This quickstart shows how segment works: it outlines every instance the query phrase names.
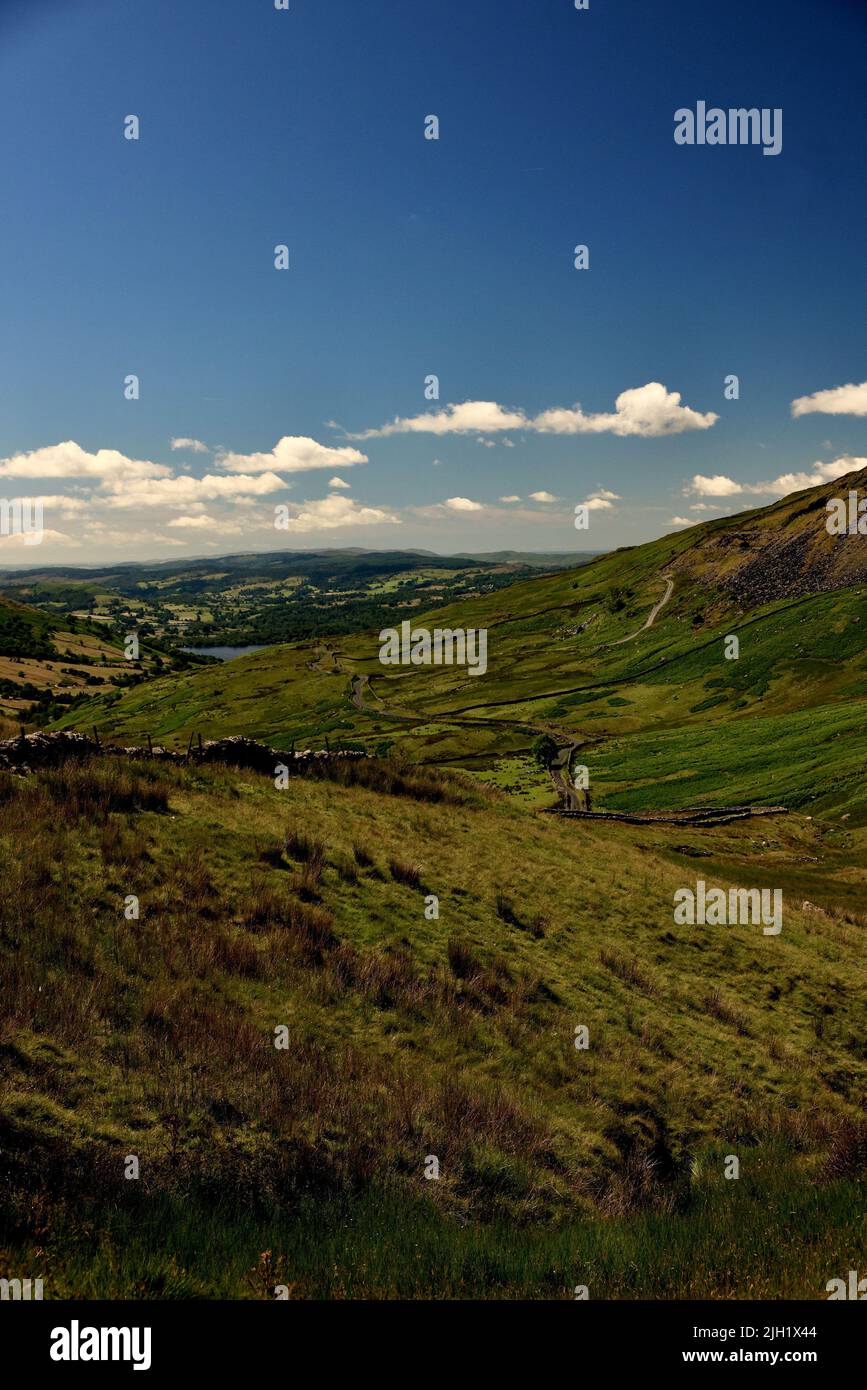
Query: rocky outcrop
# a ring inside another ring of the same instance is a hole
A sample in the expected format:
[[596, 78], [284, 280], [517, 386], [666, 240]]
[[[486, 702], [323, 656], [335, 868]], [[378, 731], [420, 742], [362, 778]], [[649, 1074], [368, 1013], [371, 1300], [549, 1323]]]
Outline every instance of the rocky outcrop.
[[758, 550], [731, 575], [722, 577], [718, 585], [743, 607], [752, 607], [786, 598], [795, 598], [832, 590], [867, 579], [867, 548], [860, 546], [858, 556], [852, 556], [853, 547], [849, 545], [845, 573], [842, 566], [843, 548], [854, 538], [840, 537], [828, 542], [826, 549], [817, 546], [812, 536], [803, 533], [771, 543]]

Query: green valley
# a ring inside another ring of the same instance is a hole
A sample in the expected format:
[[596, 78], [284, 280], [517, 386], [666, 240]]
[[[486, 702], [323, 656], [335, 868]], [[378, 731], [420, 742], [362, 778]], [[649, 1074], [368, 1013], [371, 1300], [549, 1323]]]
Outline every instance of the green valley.
[[[581, 1284], [595, 1297], [822, 1298], [829, 1273], [857, 1265], [867, 1175], [864, 927], [866, 923], [867, 540], [827, 535], [824, 486], [764, 508], [416, 612], [412, 628], [487, 630], [487, 670], [473, 677], [463, 665], [382, 665], [378, 630], [322, 635], [94, 695], [53, 720], [54, 731], [96, 731], [77, 756], [33, 766], [17, 744], [0, 775], [0, 841], [7, 886], [0, 917], [8, 990], [4, 1011], [2, 1132], [7, 1205], [0, 1245], [31, 1268], [46, 1267], [59, 1291], [103, 1297], [267, 1297], [284, 1285], [292, 1297], [567, 1297]], [[768, 937], [755, 921], [678, 925], [674, 895], [699, 884], [781, 893], [784, 929]], [[257, 738], [277, 750], [265, 771], [202, 761], [199, 739]], [[281, 782], [280, 760], [310, 747], [326, 753]], [[592, 807], [572, 808], [572, 783], [585, 767]], [[132, 1156], [142, 1180], [123, 1178]]]

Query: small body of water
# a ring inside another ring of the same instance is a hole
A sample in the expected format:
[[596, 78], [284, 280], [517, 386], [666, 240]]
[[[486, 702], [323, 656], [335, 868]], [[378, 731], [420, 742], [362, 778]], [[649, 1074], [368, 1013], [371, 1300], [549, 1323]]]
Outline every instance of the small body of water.
[[183, 647], [179, 649], [188, 653], [213, 657], [223, 661], [228, 661], [238, 657], [265, 649], [265, 644], [258, 645], [232, 646]]

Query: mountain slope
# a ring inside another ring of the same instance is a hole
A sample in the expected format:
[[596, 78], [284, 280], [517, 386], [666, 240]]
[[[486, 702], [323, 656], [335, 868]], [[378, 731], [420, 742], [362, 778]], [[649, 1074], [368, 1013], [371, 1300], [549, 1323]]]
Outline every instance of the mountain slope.
[[[0, 939], [11, 983], [0, 1060], [4, 1082], [0, 1154], [11, 1202], [2, 1240], [34, 1269], [45, 1249], [62, 1292], [241, 1296], [283, 1281], [298, 1295], [564, 1295], [579, 1280], [603, 1297], [823, 1297], [829, 1272], [852, 1265], [864, 1198], [863, 933], [867, 920], [864, 590], [859, 575], [863, 538], [828, 558], [817, 497], [807, 495], [415, 617], [414, 626], [488, 627], [488, 670], [381, 665], [377, 634], [277, 648], [96, 700], [64, 721], [95, 724], [112, 740], [162, 739], [184, 748], [193, 732], [257, 734], [280, 748], [340, 737], [379, 751], [379, 758], [328, 762], [279, 791], [268, 775], [109, 757], [24, 777], [0, 776], [0, 848], [10, 890], [0, 902]], [[534, 814], [555, 788], [529, 752], [545, 731], [560, 750], [558, 784], [585, 762], [595, 805], [639, 809], [739, 803], [789, 805], [791, 813], [713, 826], [631, 824]], [[767, 936], [758, 924], [682, 926], [673, 915], [675, 895], [700, 884], [780, 891], [783, 931]], [[126, 1155], [139, 1156], [146, 1182], [137, 1190], [120, 1178]], [[51, 1239], [25, 1196], [36, 1172]], [[760, 575], [776, 575], [774, 597], [752, 601]], [[128, 925], [121, 911], [130, 892], [140, 898], [141, 918]], [[721, 1176], [730, 1154], [743, 1165], [737, 1184]]]
[[[767, 937], [759, 926], [689, 927], [673, 922], [673, 894], [698, 875], [718, 884], [744, 880], [715, 868], [715, 856], [749, 857], [751, 874], [775, 876], [808, 845], [798, 825], [764, 824], [764, 850], [744, 826], [702, 832], [699, 862], [674, 854], [663, 832], [532, 818], [505, 798], [441, 774], [362, 762], [291, 779], [285, 791], [255, 773], [103, 758], [22, 777], [0, 774], [0, 958], [5, 982], [0, 1010], [0, 1246], [7, 1267], [47, 1274], [47, 1297], [266, 1296], [270, 1278], [306, 1298], [338, 1293], [566, 1297], [579, 1279], [598, 1297], [822, 1297], [863, 1213], [858, 1118], [867, 1078], [861, 1011], [864, 989], [863, 920], [785, 901], [783, 933]], [[724, 1181], [723, 1157], [741, 1155], [742, 1181]], [[424, 1178], [431, 1154], [441, 1164], [436, 1182]], [[138, 918], [123, 914], [130, 892], [139, 900]], [[575, 1048], [578, 1026], [589, 1028], [589, 1047]], [[126, 1180], [130, 1154], [140, 1163], [138, 1181]], [[250, 1281], [264, 1249], [273, 1262]]]
[[[724, 804], [734, 789], [731, 766], [709, 775], [702, 732], [710, 722], [731, 724], [732, 759], [738, 765], [738, 740], [771, 758], [787, 745], [788, 718], [814, 710], [815, 749], [832, 739], [845, 753], [846, 774], [867, 756], [862, 701], [867, 697], [866, 536], [831, 537], [825, 525], [827, 498], [867, 487], [865, 471], [735, 517], [717, 519], [633, 549], [612, 552], [580, 568], [519, 582], [506, 590], [413, 616], [414, 626], [488, 629], [488, 670], [477, 677], [458, 666], [382, 666], [375, 632], [330, 644], [281, 646], [187, 677], [155, 682], [72, 713], [59, 727], [95, 726], [111, 737], [140, 741], [146, 735], [183, 744], [194, 731], [206, 737], [243, 732], [279, 745], [341, 737], [371, 748], [398, 745], [413, 759], [462, 766], [544, 801], [548, 781], [528, 760], [530, 746], [541, 731], [580, 748], [603, 805], [623, 805], [632, 754], [643, 765], [646, 739], [665, 732], [665, 748], [689, 759], [697, 775], [686, 778], [679, 762], [666, 767], [662, 744], [657, 781], [665, 782], [664, 804], [686, 804], [699, 787], [705, 800]], [[848, 778], [836, 778], [832, 759], [822, 765], [821, 792], [814, 785], [819, 753], [802, 762], [785, 784], [788, 803], [810, 809], [817, 800], [827, 809], [865, 800]], [[750, 775], [736, 779], [741, 799], [772, 803], [777, 793], [759, 759]], [[738, 659], [726, 658], [732, 635], [740, 642]], [[614, 776], [613, 759], [625, 760], [626, 776]], [[778, 721], [763, 732], [763, 719]]]

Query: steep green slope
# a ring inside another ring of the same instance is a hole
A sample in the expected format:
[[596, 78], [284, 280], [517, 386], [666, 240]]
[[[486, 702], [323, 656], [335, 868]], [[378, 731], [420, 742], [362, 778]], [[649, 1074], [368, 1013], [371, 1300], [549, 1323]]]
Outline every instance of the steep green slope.
[[[831, 537], [825, 526], [825, 500], [867, 482], [865, 472], [734, 518], [719, 519], [631, 550], [613, 552], [583, 567], [519, 583], [508, 590], [412, 617], [414, 627], [487, 629], [487, 672], [476, 676], [459, 666], [383, 666], [376, 633], [312, 647], [281, 646], [178, 681], [153, 682], [116, 700], [111, 697], [69, 717], [59, 728], [95, 724], [110, 737], [141, 740], [146, 734], [181, 743], [194, 731], [209, 736], [243, 732], [278, 743], [342, 736], [375, 747], [397, 742], [413, 759], [464, 766], [509, 786], [540, 729], [584, 747], [588, 767], [600, 753], [602, 804], [618, 805], [610, 742], [614, 738], [620, 758], [631, 736], [681, 731], [663, 745], [692, 766], [659, 766], [668, 798], [701, 790], [703, 798], [723, 802], [737, 784], [743, 800], [773, 801], [773, 789], [760, 770], [732, 780], [733, 765], [712, 776], [699, 730], [723, 722], [732, 726], [723, 741], [737, 764], [739, 742], [758, 749], [770, 736], [781, 752], [800, 726], [787, 733], [778, 721], [813, 710], [815, 739], [840, 738], [847, 752], [844, 779], [835, 779], [829, 762], [824, 796], [817, 798], [811, 757], [801, 758], [785, 786], [791, 805], [848, 803], [854, 798], [848, 772], [862, 754], [863, 699], [867, 696], [867, 619], [865, 615], [867, 536]], [[764, 734], [755, 721], [768, 717], [778, 722]], [[545, 777], [537, 776], [532, 795], [544, 794]], [[740, 643], [737, 659], [731, 659], [732, 636]]]
[[[0, 777], [0, 949], [3, 972], [0, 1129], [3, 1265], [47, 1274], [48, 1296], [247, 1296], [286, 1281], [298, 1297], [343, 1292], [568, 1296], [574, 1282], [590, 1282], [592, 1296], [824, 1296], [825, 1280], [849, 1259], [863, 1211], [861, 1101], [865, 1090], [863, 921], [785, 899], [782, 933], [766, 937], [759, 926], [685, 927], [673, 922], [673, 892], [694, 881], [752, 883], [816, 847], [805, 826], [765, 822], [762, 850], [745, 827], [703, 833], [703, 849], [741, 864], [724, 875], [673, 853], [662, 831], [555, 822], [444, 776], [364, 763], [338, 766], [324, 779], [293, 778], [285, 792], [255, 774], [104, 759], [27, 778]], [[724, 1180], [723, 1157], [740, 1155], [742, 1181]], [[438, 1181], [424, 1178], [430, 1155], [441, 1163]], [[130, 893], [140, 900], [137, 919], [123, 914]], [[589, 1028], [589, 1047], [574, 1047], [578, 1026]], [[129, 1155], [139, 1159], [139, 1178], [127, 1180]], [[272, 1260], [249, 1282], [263, 1249]]]
[[56, 627], [69, 627], [62, 622], [56, 622], [43, 613], [29, 609], [25, 606], [0, 597], [0, 656], [20, 657], [24, 656], [44, 658], [58, 655], [51, 639]]

